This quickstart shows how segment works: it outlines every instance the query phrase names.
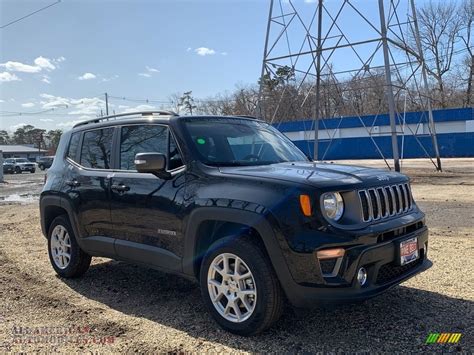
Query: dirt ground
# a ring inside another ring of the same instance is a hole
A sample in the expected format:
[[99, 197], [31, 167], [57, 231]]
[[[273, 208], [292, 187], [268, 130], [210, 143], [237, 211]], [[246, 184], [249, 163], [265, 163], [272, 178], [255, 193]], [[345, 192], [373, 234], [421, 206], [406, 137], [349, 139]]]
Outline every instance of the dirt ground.
[[[415, 199], [426, 214], [431, 237], [428, 255], [435, 265], [431, 269], [378, 297], [360, 304], [310, 310], [300, 314], [288, 309], [282, 318], [273, 328], [261, 335], [249, 338], [238, 337], [220, 330], [205, 310], [196, 284], [178, 277], [107, 259], [95, 258], [90, 269], [80, 280], [64, 280], [56, 277], [49, 263], [45, 240], [40, 230], [37, 202], [35, 198], [40, 186], [42, 174], [6, 176], [8, 184], [0, 184], [0, 353], [11, 351], [81, 353], [135, 352], [146, 353], [169, 352], [366, 352], [446, 352], [453, 351], [473, 353], [474, 346], [474, 159], [444, 159], [444, 173], [434, 172], [432, 166], [421, 160], [404, 161], [404, 171], [411, 176]], [[462, 333], [459, 344], [425, 344], [428, 333]], [[357, 165], [382, 166], [378, 161], [357, 161]], [[23, 194], [26, 199], [8, 197]]]

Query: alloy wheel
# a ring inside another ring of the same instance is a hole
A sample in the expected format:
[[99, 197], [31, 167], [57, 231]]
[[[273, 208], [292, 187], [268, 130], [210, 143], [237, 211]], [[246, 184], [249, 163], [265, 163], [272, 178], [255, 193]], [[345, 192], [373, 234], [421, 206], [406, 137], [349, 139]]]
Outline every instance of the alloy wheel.
[[257, 298], [257, 292], [255, 280], [250, 269], [244, 261], [236, 255], [229, 253], [224, 253], [216, 256], [209, 267], [207, 280], [209, 295], [215, 308], [222, 317], [227, 320], [236, 323], [240, 323], [245, 321], [250, 318], [255, 309]]
[[57, 225], [53, 230], [51, 235], [51, 239], [50, 246], [51, 250], [52, 258], [56, 266], [61, 269], [65, 269], [69, 265], [71, 258], [71, 240], [68, 232], [66, 228], [61, 225]]

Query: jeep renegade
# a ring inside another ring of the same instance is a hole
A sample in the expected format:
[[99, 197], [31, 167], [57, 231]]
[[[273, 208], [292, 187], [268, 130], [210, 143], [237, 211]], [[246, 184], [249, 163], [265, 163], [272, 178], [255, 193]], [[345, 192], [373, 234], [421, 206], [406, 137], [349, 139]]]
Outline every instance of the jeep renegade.
[[285, 136], [272, 126], [260, 120], [243, 117], [181, 116], [168, 112], [158, 111], [118, 115], [82, 122], [63, 135], [40, 197], [41, 226], [48, 241], [49, 258], [56, 273], [65, 278], [79, 277], [86, 272], [94, 255], [145, 265], [199, 281], [204, 303], [218, 324], [228, 331], [242, 335], [254, 335], [270, 327], [280, 316], [286, 300], [295, 307], [308, 307], [324, 303], [363, 300], [379, 294], [430, 267], [432, 263], [427, 259], [428, 233], [423, 214], [413, 199], [408, 178], [402, 174], [385, 170], [323, 163], [311, 161]]

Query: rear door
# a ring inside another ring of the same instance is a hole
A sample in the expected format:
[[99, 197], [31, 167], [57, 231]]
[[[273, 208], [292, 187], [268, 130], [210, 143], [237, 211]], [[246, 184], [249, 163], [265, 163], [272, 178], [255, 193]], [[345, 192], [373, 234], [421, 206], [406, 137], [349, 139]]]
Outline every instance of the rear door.
[[181, 270], [181, 258], [183, 246], [181, 212], [183, 204], [184, 186], [185, 179], [184, 172], [179, 172], [172, 178], [168, 180], [161, 179], [149, 173], [139, 173], [135, 170], [134, 159], [137, 153], [153, 152], [167, 154], [168, 170], [176, 172], [184, 170], [181, 155], [168, 126], [163, 124], [135, 124], [121, 127], [117, 139], [118, 150], [117, 165], [121, 171], [115, 171], [111, 180], [111, 214], [117, 240], [115, 246], [116, 252], [120, 257], [177, 271]]
[[112, 145], [114, 133], [114, 127], [96, 129], [75, 133], [71, 137], [68, 156], [68, 167], [63, 187], [74, 210], [80, 234], [88, 251], [95, 252], [108, 256], [114, 256], [113, 238], [114, 230], [111, 219], [110, 210], [110, 182], [109, 178], [112, 171]]

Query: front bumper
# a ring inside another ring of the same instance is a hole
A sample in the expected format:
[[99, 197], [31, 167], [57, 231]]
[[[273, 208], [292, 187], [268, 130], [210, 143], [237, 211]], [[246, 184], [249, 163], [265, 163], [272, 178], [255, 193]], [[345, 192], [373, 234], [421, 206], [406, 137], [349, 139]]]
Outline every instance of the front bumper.
[[[348, 248], [339, 272], [336, 277], [322, 278], [321, 283], [313, 284], [292, 282], [283, 286], [290, 302], [296, 307], [306, 308], [329, 303], [343, 303], [359, 301], [373, 297], [431, 267], [432, 263], [427, 259], [428, 237], [428, 229], [424, 226], [414, 232], [384, 242], [368, 245], [361, 245]], [[404, 266], [397, 266], [397, 253], [400, 241], [417, 236], [418, 244], [419, 259]], [[367, 270], [367, 283], [361, 287], [356, 279], [357, 272], [361, 266]]]
[[20, 166], [20, 169], [23, 171], [30, 171], [35, 170], [35, 166], [33, 165], [26, 165], [24, 166]]

